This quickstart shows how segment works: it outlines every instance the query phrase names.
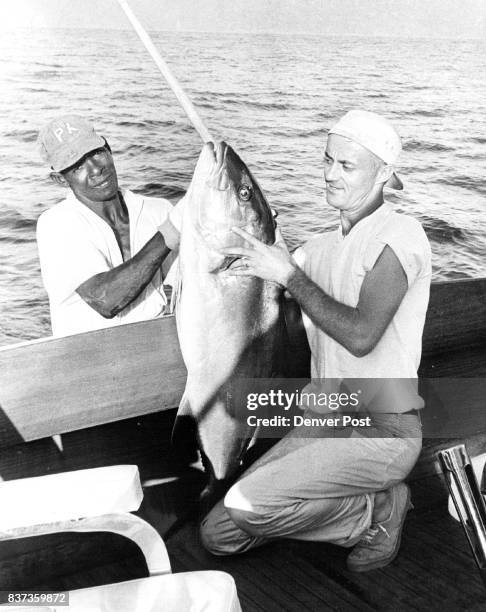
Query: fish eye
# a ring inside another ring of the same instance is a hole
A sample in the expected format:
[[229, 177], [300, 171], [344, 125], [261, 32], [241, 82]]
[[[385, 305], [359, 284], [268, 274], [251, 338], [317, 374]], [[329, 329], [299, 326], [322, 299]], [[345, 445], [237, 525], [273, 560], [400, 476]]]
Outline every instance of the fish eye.
[[241, 200], [245, 201], [249, 201], [251, 199], [252, 195], [252, 188], [246, 185], [241, 185], [238, 190], [238, 196]]

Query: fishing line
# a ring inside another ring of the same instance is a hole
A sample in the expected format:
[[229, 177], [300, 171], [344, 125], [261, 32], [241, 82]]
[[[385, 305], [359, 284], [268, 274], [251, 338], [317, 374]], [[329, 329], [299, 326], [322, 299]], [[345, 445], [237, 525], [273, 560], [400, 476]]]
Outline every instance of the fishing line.
[[184, 110], [187, 116], [200, 136], [204, 143], [210, 142], [214, 141], [195, 108], [169, 67], [156, 48], [150, 37], [137, 18], [129, 6], [126, 0], [117, 0], [122, 9], [150, 55], [154, 61]]

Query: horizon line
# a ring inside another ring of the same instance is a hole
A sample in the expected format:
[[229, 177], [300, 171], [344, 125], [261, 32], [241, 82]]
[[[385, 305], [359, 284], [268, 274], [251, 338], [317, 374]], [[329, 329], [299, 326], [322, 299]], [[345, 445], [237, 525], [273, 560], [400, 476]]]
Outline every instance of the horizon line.
[[[484, 41], [483, 36], [446, 36], [428, 35], [410, 36], [404, 35], [382, 34], [342, 33], [338, 34], [320, 33], [300, 30], [292, 31], [285, 31], [275, 30], [271, 31], [257, 30], [242, 30], [237, 33], [229, 30], [207, 30], [185, 29], [161, 29], [149, 29], [150, 32], [161, 32], [175, 34], [179, 33], [186, 34], [206, 34], [239, 35], [241, 34], [291, 36], [300, 35], [324, 38], [381, 38], [393, 40], [450, 40], [473, 41]], [[121, 32], [133, 32], [133, 29], [124, 27], [113, 27], [109, 28], [94, 26], [65, 26], [61, 27], [57, 26], [21, 26], [17, 27], [12, 27], [0, 28], [3, 33], [10, 32], [39, 30], [70, 30], [75, 31], [79, 30], [98, 31]]]

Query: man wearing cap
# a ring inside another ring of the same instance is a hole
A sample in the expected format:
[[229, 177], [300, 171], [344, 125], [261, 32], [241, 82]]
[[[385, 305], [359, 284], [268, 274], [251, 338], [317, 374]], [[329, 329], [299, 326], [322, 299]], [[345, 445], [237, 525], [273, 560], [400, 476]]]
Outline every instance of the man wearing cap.
[[296, 251], [293, 257], [281, 246], [266, 246], [239, 228], [234, 229], [254, 247], [225, 249], [225, 254], [241, 257], [241, 264], [230, 273], [241, 276], [252, 275], [280, 283], [300, 304], [311, 351], [311, 382], [306, 389], [336, 381], [349, 385], [355, 380], [375, 379], [376, 385], [366, 383], [364, 407], [371, 413], [371, 426], [333, 433], [331, 428], [304, 431], [297, 426], [249, 468], [201, 523], [201, 539], [208, 550], [219, 555], [241, 552], [277, 537], [329, 542], [347, 547], [356, 546], [347, 558], [350, 570], [364, 571], [388, 565], [398, 553], [401, 532], [410, 501], [409, 487], [402, 482], [417, 460], [421, 447], [421, 426], [417, 411], [424, 405], [417, 392], [417, 372], [421, 355], [421, 340], [429, 294], [431, 274], [430, 245], [420, 224], [409, 216], [395, 212], [384, 200], [384, 187], [403, 188], [393, 168], [401, 149], [400, 137], [388, 121], [377, 114], [359, 110], [347, 112], [329, 132], [324, 161], [327, 202], [340, 213], [340, 227], [335, 231], [317, 235]]
[[109, 146], [82, 117], [68, 115], [53, 120], [40, 132], [38, 140], [42, 157], [52, 167], [51, 178], [60, 185], [71, 189], [66, 199], [40, 215], [37, 226], [37, 237], [43, 281], [49, 297], [53, 335], [67, 335], [160, 316], [166, 311], [168, 302], [162, 285], [174, 258], [157, 227], [165, 222], [172, 205], [166, 200], [141, 196], [126, 190], [119, 190], [116, 170]]

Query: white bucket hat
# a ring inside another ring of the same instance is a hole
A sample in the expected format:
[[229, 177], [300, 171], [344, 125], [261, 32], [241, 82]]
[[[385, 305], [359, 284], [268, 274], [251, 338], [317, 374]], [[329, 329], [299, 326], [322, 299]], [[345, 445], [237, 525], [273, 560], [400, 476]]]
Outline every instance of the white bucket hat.
[[[329, 130], [329, 134], [337, 134], [359, 144], [367, 149], [389, 165], [394, 165], [402, 149], [401, 139], [396, 130], [387, 119], [375, 113], [362, 110], [350, 110]], [[399, 190], [403, 189], [403, 183], [394, 171], [390, 178], [385, 184], [389, 187]]]

